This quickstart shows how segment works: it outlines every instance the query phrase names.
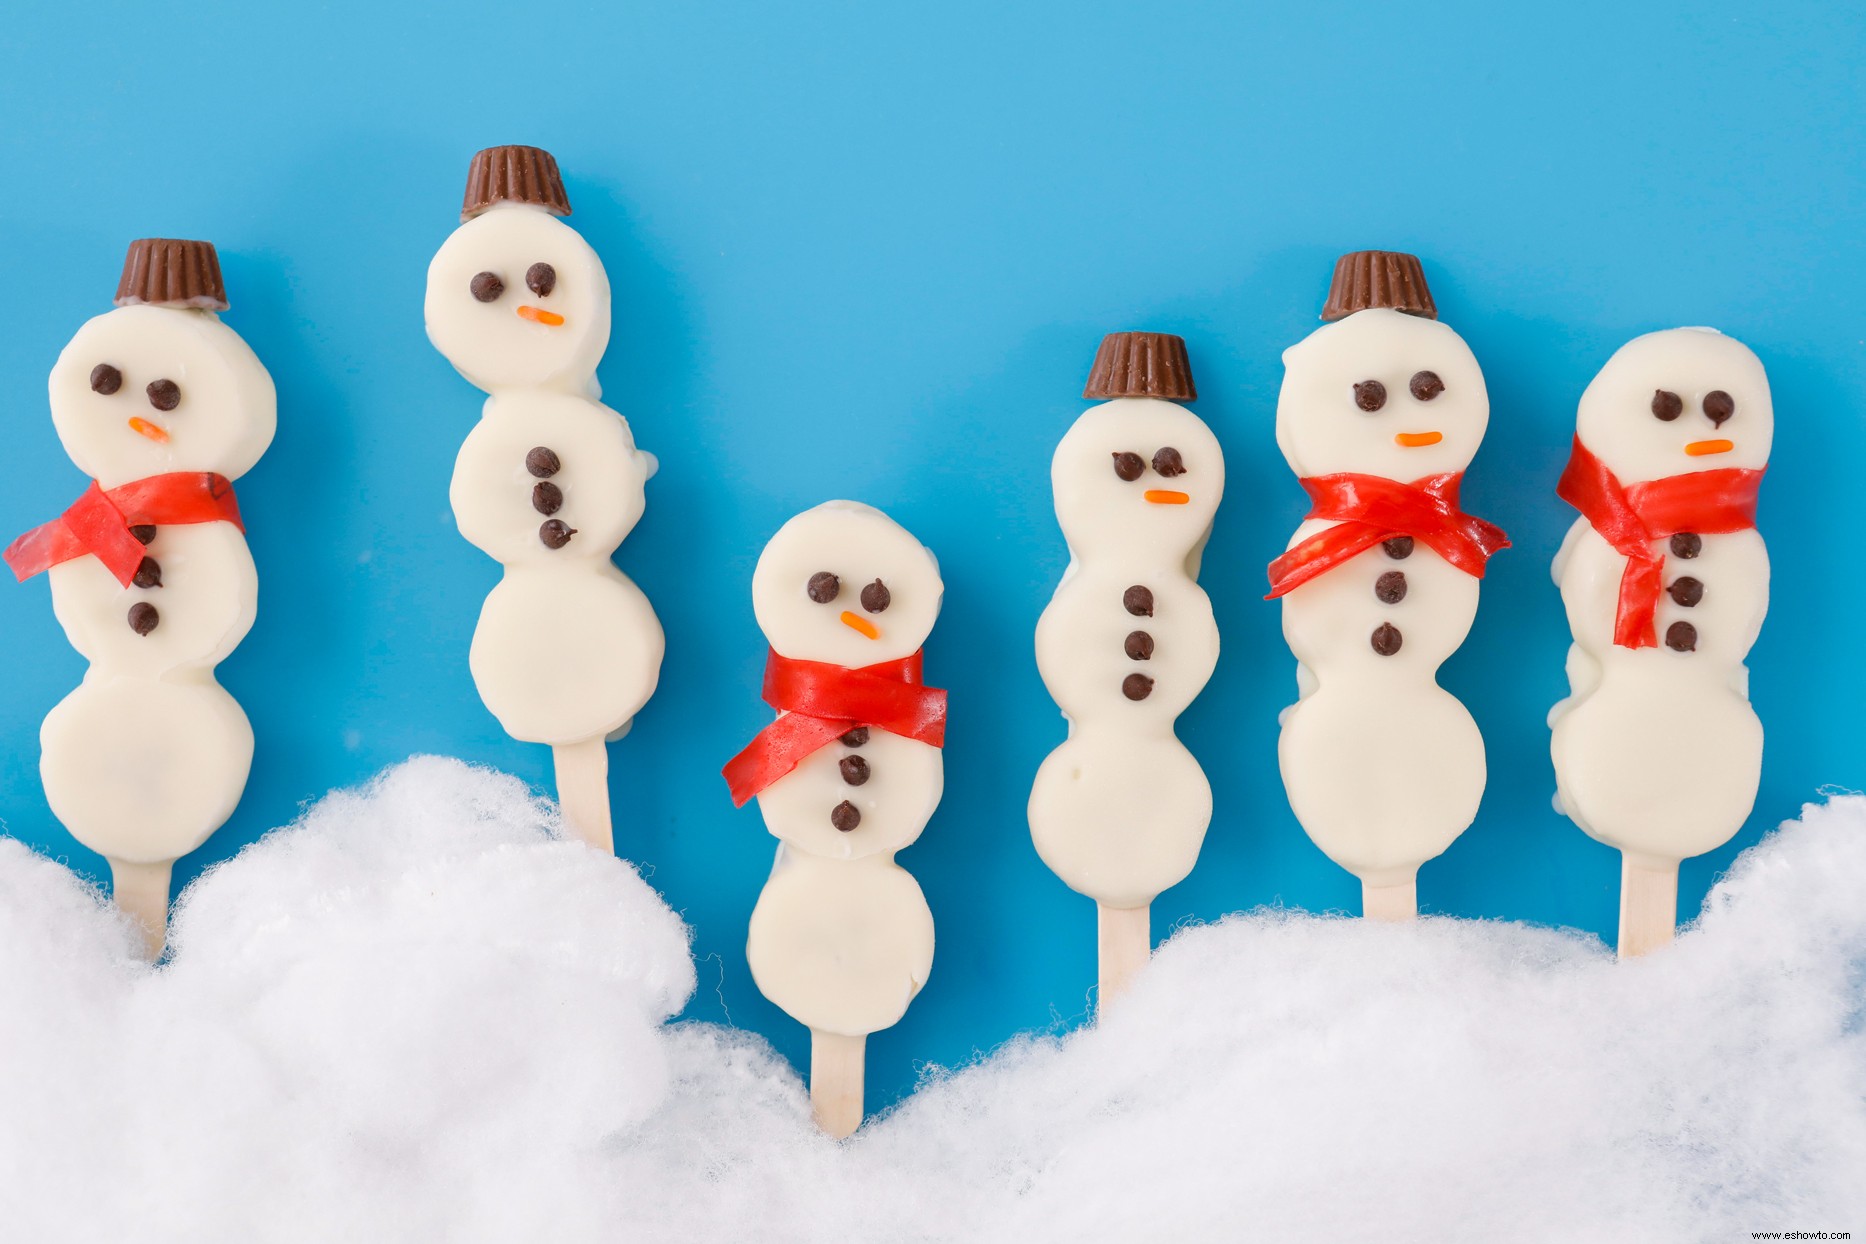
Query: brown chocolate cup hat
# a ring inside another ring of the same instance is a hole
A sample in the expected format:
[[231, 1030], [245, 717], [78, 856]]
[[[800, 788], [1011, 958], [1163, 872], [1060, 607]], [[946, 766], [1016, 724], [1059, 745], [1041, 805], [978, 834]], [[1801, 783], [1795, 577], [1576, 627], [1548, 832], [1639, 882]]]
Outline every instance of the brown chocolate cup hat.
[[210, 242], [192, 240], [149, 238], [131, 242], [114, 302], [116, 306], [147, 305], [164, 307], [224, 311], [229, 307], [216, 251]]
[[1359, 311], [1378, 308], [1392, 309], [1430, 319], [1437, 319], [1436, 307], [1424, 277], [1420, 260], [1412, 254], [1381, 251], [1359, 251], [1345, 254], [1337, 261], [1331, 287], [1320, 319], [1332, 322]]
[[1187, 402], [1197, 398], [1184, 339], [1175, 335], [1147, 332], [1119, 332], [1108, 334], [1101, 343], [1083, 395], [1086, 399], [1102, 400], [1135, 397]]
[[474, 156], [470, 166], [461, 217], [463, 223], [497, 204], [511, 202], [539, 207], [557, 216], [568, 216], [571, 209], [556, 160], [549, 152], [532, 146], [506, 145], [483, 149]]

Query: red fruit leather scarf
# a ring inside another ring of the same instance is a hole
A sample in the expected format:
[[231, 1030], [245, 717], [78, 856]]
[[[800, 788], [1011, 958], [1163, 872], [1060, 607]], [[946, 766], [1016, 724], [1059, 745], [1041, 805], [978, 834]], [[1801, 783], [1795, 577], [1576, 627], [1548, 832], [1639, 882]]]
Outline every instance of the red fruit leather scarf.
[[1684, 474], [1626, 486], [1575, 437], [1571, 457], [1557, 486], [1558, 495], [1576, 508], [1602, 538], [1628, 560], [1621, 582], [1615, 621], [1614, 644], [1628, 648], [1657, 647], [1656, 609], [1663, 586], [1663, 557], [1652, 544], [1679, 533], [1722, 534], [1753, 529], [1762, 469], [1729, 468]]
[[872, 726], [937, 747], [943, 746], [947, 692], [922, 685], [922, 651], [898, 660], [857, 668], [791, 659], [770, 651], [761, 698], [784, 714], [758, 734], [750, 744], [723, 768], [736, 807], [742, 805], [794, 769], [808, 756], [858, 726]]
[[94, 480], [78, 500], [58, 518], [20, 536], [4, 551], [4, 560], [21, 582], [56, 565], [88, 554], [96, 556], [120, 583], [129, 587], [145, 555], [144, 545], [131, 534], [130, 527], [142, 525], [166, 526], [225, 521], [244, 531], [230, 480], [216, 473], [169, 473], [140, 480], [106, 491]]
[[1300, 479], [1313, 502], [1308, 518], [1334, 521], [1339, 525], [1314, 534], [1271, 562], [1268, 569], [1272, 589], [1265, 599], [1275, 599], [1338, 566], [1385, 539], [1405, 534], [1424, 543], [1457, 568], [1481, 580], [1487, 559], [1510, 544], [1502, 529], [1459, 510], [1458, 497], [1462, 471], [1429, 476], [1407, 483], [1370, 475], [1343, 473]]

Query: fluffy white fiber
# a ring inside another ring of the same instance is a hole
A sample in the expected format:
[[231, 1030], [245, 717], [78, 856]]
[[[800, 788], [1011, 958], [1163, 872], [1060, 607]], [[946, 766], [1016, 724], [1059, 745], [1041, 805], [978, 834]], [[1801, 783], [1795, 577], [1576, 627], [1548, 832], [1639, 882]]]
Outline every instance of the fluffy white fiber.
[[684, 926], [628, 867], [552, 838], [552, 814], [512, 778], [425, 758], [395, 769], [362, 792], [335, 795], [190, 889], [173, 925], [173, 960], [154, 972], [131, 959], [129, 932], [87, 887], [15, 843], [0, 840], [0, 1238], [11, 1241], [1162, 1240], [1693, 1241], [1789, 1230], [1866, 1232], [1866, 798], [1818, 805], [1737, 863], [1697, 928], [1656, 958], [1618, 966], [1596, 942], [1552, 931], [1442, 919], [1401, 928], [1277, 913], [1237, 917], [1175, 936], [1107, 1024], [1064, 1039], [1017, 1041], [978, 1066], [940, 1077], [843, 1147], [814, 1135], [798, 1077], [757, 1039], [712, 1025], [666, 1023], [695, 985]]

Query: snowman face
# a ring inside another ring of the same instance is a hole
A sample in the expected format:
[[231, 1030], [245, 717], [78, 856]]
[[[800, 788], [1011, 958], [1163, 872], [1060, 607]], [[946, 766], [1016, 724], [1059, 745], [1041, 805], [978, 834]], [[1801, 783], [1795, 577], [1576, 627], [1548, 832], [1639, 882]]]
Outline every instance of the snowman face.
[[933, 554], [878, 509], [848, 501], [832, 501], [801, 513], [784, 524], [767, 545], [754, 572], [752, 588], [755, 617], [772, 648], [782, 656], [857, 668], [908, 656], [923, 646], [939, 611], [944, 586]]
[[1073, 547], [1117, 552], [1125, 548], [1153, 555], [1167, 549], [1177, 556], [1199, 544], [1210, 528], [1224, 488], [1224, 461], [1216, 438], [1193, 412], [1167, 400], [1121, 397], [1085, 411], [1059, 443], [1052, 462], [1052, 485], [1059, 522]]
[[1708, 328], [1680, 328], [1639, 336], [1619, 349], [1585, 390], [1579, 405], [1576, 430], [1582, 442], [1625, 484], [1721, 468], [1761, 469], [1768, 462], [1773, 432], [1772, 400], [1766, 376], [1758, 358], [1743, 344]]
[[106, 488], [173, 471], [214, 472], [233, 479], [249, 471], [269, 445], [276, 430], [276, 394], [271, 378], [247, 344], [210, 312], [132, 304], [87, 321], [61, 353], [49, 379], [49, 401], [55, 429], [72, 461]]
[[1489, 408], [1484, 378], [1470, 349], [1452, 329], [1439, 322], [1387, 309], [1370, 309], [1323, 327], [1283, 353], [1286, 373], [1279, 398], [1276, 429], [1278, 443], [1290, 465], [1302, 477], [1354, 472], [1407, 482], [1423, 477], [1466, 469], [1478, 448], [1487, 426]]
[[425, 305], [426, 326], [432, 343], [475, 386], [488, 392], [506, 387], [551, 388], [580, 393], [587, 389], [610, 338], [610, 290], [600, 259], [577, 232], [544, 210], [514, 203], [492, 208], [459, 227], [442, 246], [430, 265]]

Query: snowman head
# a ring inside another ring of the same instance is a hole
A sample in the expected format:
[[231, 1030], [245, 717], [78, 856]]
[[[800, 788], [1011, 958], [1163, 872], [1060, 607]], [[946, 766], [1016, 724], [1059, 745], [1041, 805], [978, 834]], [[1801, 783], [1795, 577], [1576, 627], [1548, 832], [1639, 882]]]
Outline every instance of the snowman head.
[[570, 211], [554, 158], [535, 147], [498, 147], [479, 152], [472, 165], [462, 225], [448, 238], [430, 264], [425, 304], [426, 327], [432, 343], [475, 386], [488, 392], [508, 388], [547, 388], [579, 393], [589, 391], [610, 333], [610, 290], [600, 259], [579, 234], [559, 219]]
[[772, 650], [785, 657], [857, 668], [906, 657], [922, 647], [939, 612], [944, 586], [933, 554], [880, 510], [852, 501], [831, 501], [799, 514], [785, 523], [767, 544], [754, 571], [752, 587], [754, 614]]
[[1295, 473], [1307, 477], [1343, 473], [1363, 474], [1404, 481], [1466, 469], [1481, 443], [1490, 413], [1484, 378], [1472, 352], [1458, 334], [1442, 323], [1400, 310], [1376, 307], [1353, 313], [1318, 330], [1284, 352], [1285, 376], [1278, 402], [1275, 437]]
[[1618, 349], [1580, 398], [1577, 420], [1578, 439], [1625, 484], [1722, 468], [1760, 469], [1766, 465], [1772, 444], [1773, 414], [1769, 384], [1758, 357], [1743, 344], [1710, 328], [1679, 328], [1639, 336]]
[[133, 243], [117, 299], [119, 308], [87, 321], [61, 353], [49, 378], [49, 402], [55, 428], [72, 462], [106, 488], [165, 473], [184, 471], [215, 472], [232, 480], [249, 471], [269, 445], [276, 430], [276, 395], [272, 380], [249, 346], [214, 313], [227, 305], [213, 248], [208, 243], [150, 239]]
[[1052, 460], [1053, 495], [1059, 522], [1073, 550], [1100, 552], [1171, 550], [1182, 555], [1202, 544], [1223, 493], [1225, 465], [1216, 439], [1199, 418], [1177, 403], [1196, 399], [1184, 340], [1166, 333], [1122, 332], [1107, 335], [1101, 344], [1083, 396], [1108, 400], [1083, 412], [1059, 443]]

